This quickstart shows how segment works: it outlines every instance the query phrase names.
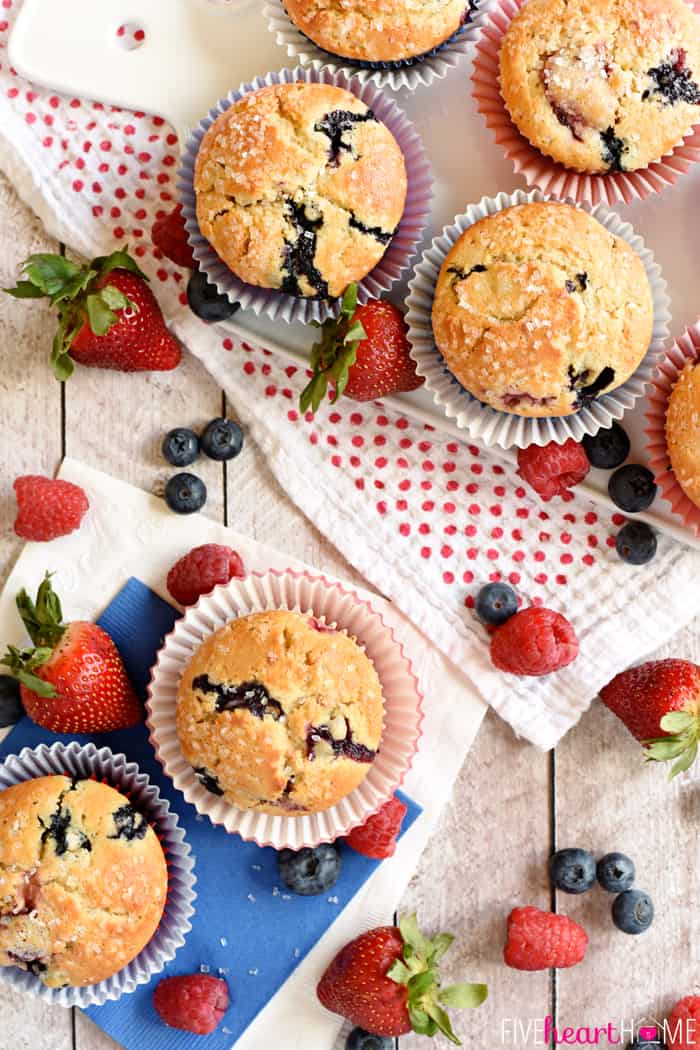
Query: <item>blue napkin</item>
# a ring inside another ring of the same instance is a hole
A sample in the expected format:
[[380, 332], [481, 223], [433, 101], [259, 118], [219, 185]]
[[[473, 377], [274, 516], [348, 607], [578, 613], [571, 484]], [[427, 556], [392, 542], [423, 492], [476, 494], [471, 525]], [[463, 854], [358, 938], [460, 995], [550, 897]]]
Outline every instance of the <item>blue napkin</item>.
[[[196, 1050], [206, 1044], [207, 1050], [228, 1050], [298, 965], [375, 870], [378, 863], [342, 846], [342, 870], [338, 881], [328, 894], [306, 898], [290, 894], [278, 877], [275, 850], [246, 843], [198, 815], [163, 774], [143, 726], [94, 737], [55, 735], [24, 718], [0, 745], [0, 760], [24, 748], [57, 741], [95, 742], [127, 755], [155, 782], [178, 815], [196, 860], [197, 895], [191, 933], [165, 971], [120, 1000], [87, 1009], [86, 1014], [127, 1050]], [[179, 613], [142, 583], [132, 577], [97, 621], [116, 642], [133, 683], [144, 700], [151, 667], [164, 636], [171, 631]], [[164, 1027], [152, 1007], [152, 989], [163, 976], [190, 973], [201, 969], [226, 979], [232, 1004], [216, 1032], [206, 1038]], [[402, 828], [402, 835], [420, 815], [420, 807], [399, 792], [408, 809]]]

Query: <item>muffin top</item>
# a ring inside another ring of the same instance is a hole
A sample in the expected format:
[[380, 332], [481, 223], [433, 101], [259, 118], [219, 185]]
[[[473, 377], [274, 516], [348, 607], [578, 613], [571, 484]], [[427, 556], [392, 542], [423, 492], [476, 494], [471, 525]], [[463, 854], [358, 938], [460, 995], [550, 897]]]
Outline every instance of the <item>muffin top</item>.
[[469, 15], [471, 7], [467, 0], [283, 0], [289, 16], [303, 34], [323, 49], [339, 56], [367, 62], [394, 62], [421, 56], [443, 43], [457, 31]]
[[311, 813], [327, 809], [353, 790], [365, 777], [376, 754], [382, 733], [383, 703], [380, 682], [373, 665], [356, 641], [341, 631], [333, 630], [300, 613], [276, 610], [252, 614], [232, 621], [205, 640], [193, 657], [184, 674], [178, 691], [177, 728], [182, 752], [204, 787], [239, 807], [280, 815]]
[[245, 95], [217, 118], [203, 137], [196, 160], [194, 184], [198, 222], [202, 233], [230, 269], [244, 282], [298, 296], [326, 299], [340, 296], [350, 283], [363, 279], [382, 258], [402, 218], [407, 190], [407, 175], [402, 151], [388, 128], [352, 93], [330, 85], [295, 83], [265, 87]]
[[476, 222], [463, 233], [446, 257], [438, 279], [432, 310], [434, 338], [450, 371], [475, 398], [499, 410], [521, 416], [560, 416], [572, 414], [595, 398], [623, 384], [636, 369], [649, 347], [653, 323], [653, 301], [642, 261], [625, 241], [612, 235], [586, 212], [566, 204], [541, 202], [515, 206]]
[[523, 135], [540, 151], [572, 169], [588, 173], [642, 169], [672, 150], [700, 118], [700, 22], [684, 0], [528, 0], [505, 34], [500, 54], [501, 90], [512, 119]]
[[165, 858], [157, 836], [144, 817], [115, 788], [90, 780], [74, 780], [58, 775], [29, 780], [0, 791], [0, 965], [27, 969], [51, 987], [92, 985], [115, 974], [136, 957], [152, 937], [160, 921], [165, 904], [168, 881]]
[[669, 457], [674, 474], [678, 483], [688, 497], [696, 506], [700, 507], [700, 362], [689, 361], [680, 374], [669, 399], [666, 421], [666, 434]]

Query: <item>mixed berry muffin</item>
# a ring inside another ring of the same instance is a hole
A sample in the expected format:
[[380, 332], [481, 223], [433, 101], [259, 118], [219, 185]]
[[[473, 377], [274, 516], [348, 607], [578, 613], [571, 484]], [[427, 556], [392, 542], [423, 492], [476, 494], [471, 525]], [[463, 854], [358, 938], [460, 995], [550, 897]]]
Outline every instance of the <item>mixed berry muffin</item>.
[[395, 62], [413, 59], [424, 55], [448, 40], [469, 18], [472, 6], [460, 0], [381, 0], [284, 0], [285, 7], [291, 20], [303, 34], [322, 49], [338, 56], [361, 62]]
[[682, 490], [695, 505], [700, 507], [700, 362], [689, 361], [682, 370], [670, 395], [666, 419], [666, 434], [669, 457], [675, 477]]
[[476, 222], [460, 236], [445, 259], [437, 283], [432, 311], [433, 335], [450, 371], [473, 397], [501, 411], [531, 417], [571, 415], [591, 401], [623, 384], [637, 368], [650, 344], [653, 322], [652, 294], [641, 259], [624, 240], [614, 236], [585, 212], [567, 204], [542, 202], [514, 206]]
[[366, 776], [378, 750], [382, 730], [383, 706], [381, 686], [375, 668], [357, 642], [341, 631], [330, 630], [310, 617], [294, 612], [275, 610], [253, 614], [232, 621], [205, 640], [190, 662], [179, 685], [177, 709], [177, 727], [182, 753], [205, 788], [241, 808], [279, 815], [314, 813], [330, 808], [357, 787]]
[[159, 840], [143, 815], [133, 808], [127, 798], [106, 784], [56, 775], [25, 781], [0, 792], [0, 966], [16, 966], [34, 973], [49, 987], [94, 985], [118, 972], [142, 951], [157, 929], [165, 905], [168, 881], [166, 863]]
[[516, 128], [540, 151], [573, 170], [595, 173], [642, 169], [671, 151], [700, 119], [700, 22], [684, 0], [528, 0], [505, 34], [500, 54], [501, 92]]
[[358, 97], [349, 92], [331, 85], [296, 83], [269, 86], [247, 94], [219, 116], [205, 134], [196, 157], [194, 184], [199, 229], [221, 258], [243, 282], [300, 297], [326, 299], [340, 296], [351, 282], [361, 281], [381, 260], [402, 218], [407, 192], [407, 176], [403, 154], [391, 132]]

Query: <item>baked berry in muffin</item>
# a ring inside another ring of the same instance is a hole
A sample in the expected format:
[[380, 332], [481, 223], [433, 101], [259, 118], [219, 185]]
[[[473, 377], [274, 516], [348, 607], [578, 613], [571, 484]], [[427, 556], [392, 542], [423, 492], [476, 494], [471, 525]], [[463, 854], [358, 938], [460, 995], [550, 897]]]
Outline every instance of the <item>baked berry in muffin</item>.
[[612, 235], [587, 213], [567, 204], [541, 202], [515, 206], [476, 222], [463, 233], [445, 259], [437, 283], [432, 312], [434, 339], [454, 377], [477, 399], [503, 412], [534, 417], [571, 415], [597, 397], [623, 384], [636, 369], [647, 351], [652, 334], [653, 306], [651, 291], [641, 260], [625, 241]]
[[133, 807], [127, 798], [110, 786], [90, 780], [72, 780], [64, 776], [47, 776], [23, 782], [0, 792], [0, 965], [28, 969], [50, 987], [90, 985], [112, 976], [134, 959], [151, 939], [163, 914], [168, 884], [166, 863], [158, 838], [144, 816]]
[[684, 0], [528, 0], [505, 34], [500, 55], [501, 90], [510, 115], [521, 133], [540, 151], [574, 170], [595, 173], [641, 169], [670, 152], [700, 119], [700, 22]]
[[326, 299], [340, 296], [351, 282], [361, 281], [382, 258], [402, 218], [407, 192], [407, 173], [401, 149], [388, 128], [354, 94], [331, 85], [295, 83], [266, 87], [246, 95], [218, 117], [203, 138], [196, 161], [194, 182], [198, 223], [202, 233], [230, 269], [244, 282], [296, 296]]
[[346, 0], [283, 0], [290, 18], [301, 32], [321, 48], [338, 56], [366, 62], [394, 62], [417, 58], [444, 43], [469, 19], [472, 6], [465, 0]]
[[354, 639], [299, 613], [277, 610], [252, 614], [232, 621], [205, 640], [188, 665], [178, 691], [177, 728], [181, 749], [204, 788], [241, 808], [282, 815], [313, 813], [329, 808], [358, 786], [367, 774], [379, 747], [383, 717], [382, 691], [375, 667]]
[[666, 420], [666, 434], [669, 457], [675, 477], [682, 490], [695, 505], [700, 507], [700, 362], [689, 361], [681, 372], [671, 393], [668, 404]]

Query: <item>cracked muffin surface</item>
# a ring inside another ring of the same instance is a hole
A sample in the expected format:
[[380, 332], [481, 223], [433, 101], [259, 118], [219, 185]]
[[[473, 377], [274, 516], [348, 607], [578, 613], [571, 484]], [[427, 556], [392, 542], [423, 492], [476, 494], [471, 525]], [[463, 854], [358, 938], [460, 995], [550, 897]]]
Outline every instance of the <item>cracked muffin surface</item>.
[[196, 160], [194, 183], [199, 229], [226, 265], [244, 282], [299, 297], [327, 299], [341, 295], [352, 281], [361, 281], [382, 258], [400, 223], [408, 190], [404, 157], [392, 133], [356, 95], [331, 85], [296, 83], [266, 87], [244, 96], [216, 119], [203, 137]]
[[700, 507], [700, 362], [689, 361], [682, 370], [670, 395], [667, 411], [666, 424], [667, 446], [672, 469], [678, 483], [687, 496], [696, 506]]
[[311, 617], [284, 609], [252, 614], [230, 622], [205, 640], [190, 661], [178, 689], [177, 728], [181, 749], [203, 787], [239, 807], [279, 815], [314, 813], [331, 807], [357, 787], [367, 775], [379, 747], [383, 720], [383, 702], [380, 682], [372, 662], [357, 642], [340, 630], [331, 630]]
[[90, 985], [112, 976], [134, 959], [151, 939], [161, 919], [167, 894], [167, 868], [161, 845], [145, 817], [115, 788], [90, 780], [73, 780], [64, 776], [49, 776], [23, 782], [0, 792], [0, 965], [16, 966], [34, 973], [49, 987]]
[[630, 377], [646, 354], [652, 335], [654, 301], [642, 261], [625, 241], [612, 235], [586, 212], [566, 204], [541, 202], [515, 206], [476, 222], [463, 233], [446, 257], [437, 282], [432, 311], [433, 333], [448, 368], [470, 394], [496, 409], [516, 415], [538, 417], [571, 415], [595, 398], [618, 387]]
[[470, 16], [471, 5], [464, 0], [283, 0], [290, 18], [300, 31], [321, 48], [339, 56], [367, 62], [392, 62], [420, 57], [448, 40]]
[[515, 126], [537, 149], [575, 171], [598, 173], [642, 169], [671, 151], [700, 119], [700, 21], [684, 0], [528, 0], [505, 33], [500, 54], [501, 92]]

